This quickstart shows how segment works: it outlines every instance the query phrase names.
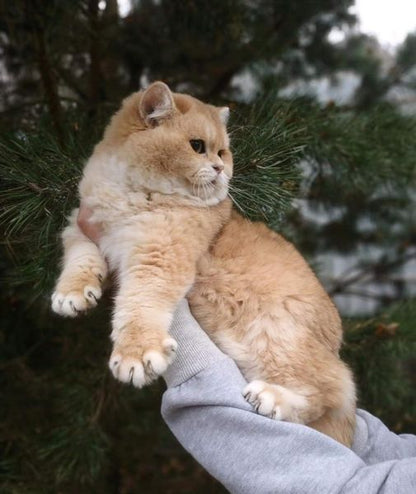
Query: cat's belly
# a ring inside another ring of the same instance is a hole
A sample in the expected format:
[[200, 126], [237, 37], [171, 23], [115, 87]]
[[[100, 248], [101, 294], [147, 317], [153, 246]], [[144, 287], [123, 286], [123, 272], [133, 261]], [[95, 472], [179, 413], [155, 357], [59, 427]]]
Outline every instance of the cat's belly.
[[[241, 278], [229, 274], [223, 285], [214, 277], [209, 280], [198, 276], [195, 284], [188, 297], [192, 313], [210, 337], [224, 353], [231, 357], [235, 361], [247, 380], [258, 379], [277, 379], [280, 374], [293, 365], [291, 355], [298, 353], [299, 347], [303, 339], [302, 328], [297, 328], [278, 300], [271, 306], [266, 297], [252, 291], [248, 287], [242, 288], [245, 284]], [[237, 287], [234, 292], [229, 287], [233, 285]]]
[[192, 312], [200, 324], [217, 345], [236, 362], [247, 379], [282, 375], [292, 371], [294, 365], [301, 364], [303, 354], [308, 358], [324, 349], [336, 354], [339, 348], [342, 333], [338, 313], [307, 264], [293, 246], [261, 224], [250, 223], [235, 214], [210, 251], [199, 262], [196, 281], [188, 296]]

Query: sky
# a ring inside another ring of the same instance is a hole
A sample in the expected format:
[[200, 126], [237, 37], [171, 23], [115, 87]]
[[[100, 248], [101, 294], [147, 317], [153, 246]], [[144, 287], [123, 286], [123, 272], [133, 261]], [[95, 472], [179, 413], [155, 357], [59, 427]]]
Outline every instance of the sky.
[[401, 43], [409, 32], [416, 31], [416, 0], [355, 0], [355, 7], [353, 11], [357, 14], [360, 20], [360, 30], [365, 33], [375, 35], [379, 40], [381, 44], [393, 47]]
[[[416, 31], [416, 0], [355, 0], [355, 6], [352, 11], [357, 14], [360, 20], [360, 31], [377, 36], [382, 45], [393, 48], [403, 41], [408, 33], [412, 31]], [[130, 6], [130, 0], [118, 0], [120, 13], [123, 16], [127, 14]]]

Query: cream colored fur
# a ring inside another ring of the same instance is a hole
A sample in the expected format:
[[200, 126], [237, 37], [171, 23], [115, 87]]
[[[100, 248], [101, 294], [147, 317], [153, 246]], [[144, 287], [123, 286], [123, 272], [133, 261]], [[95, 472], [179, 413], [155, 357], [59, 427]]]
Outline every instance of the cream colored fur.
[[[116, 272], [119, 286], [115, 302], [112, 337], [114, 346], [109, 365], [115, 377], [139, 387], [150, 382], [165, 371], [175, 354], [176, 343], [169, 335], [168, 331], [176, 305], [182, 297], [187, 296], [193, 313], [202, 326], [222, 350], [234, 359], [249, 383], [243, 392], [247, 400], [262, 414], [277, 419], [307, 424], [349, 446], [353, 436], [355, 411], [355, 391], [351, 372], [338, 356], [342, 335], [341, 323], [337, 311], [310, 268], [291, 244], [262, 224], [250, 222], [231, 210], [228, 194], [228, 182], [232, 175], [232, 158], [225, 126], [228, 110], [204, 104], [189, 96], [171, 93], [164, 83], [154, 83], [146, 91], [135, 93], [124, 101], [121, 109], [114, 117], [86, 166], [79, 190], [81, 202], [93, 210], [92, 222], [100, 224], [102, 234], [98, 247], [81, 232], [74, 212], [63, 234], [64, 252], [63, 269], [52, 298], [52, 308], [61, 315], [74, 316], [96, 303], [101, 294], [101, 284], [107, 273], [107, 264]], [[192, 148], [191, 140], [204, 140], [203, 153]]]

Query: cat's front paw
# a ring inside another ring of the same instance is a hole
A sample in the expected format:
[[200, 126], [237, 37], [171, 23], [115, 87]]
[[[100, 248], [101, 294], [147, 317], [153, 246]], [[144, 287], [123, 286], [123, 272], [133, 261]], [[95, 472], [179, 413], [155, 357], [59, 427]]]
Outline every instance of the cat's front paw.
[[256, 380], [251, 382], [244, 388], [243, 393], [244, 397], [255, 409], [260, 414], [278, 420], [302, 423], [299, 415], [308, 405], [306, 397], [294, 392], [283, 386], [270, 384], [260, 380]]
[[165, 332], [153, 332], [141, 334], [133, 331], [130, 335], [128, 329], [124, 329], [115, 341], [113, 351], [109, 363], [109, 367], [115, 378], [122, 382], [131, 383], [136, 387], [140, 388], [152, 382], [165, 372], [168, 366], [173, 360], [175, 356], [177, 347], [176, 341]]
[[74, 317], [90, 308], [95, 307], [102, 294], [101, 285], [107, 273], [105, 264], [92, 267], [82, 267], [65, 271], [61, 274], [54, 292], [51, 298], [52, 310], [61, 316]]

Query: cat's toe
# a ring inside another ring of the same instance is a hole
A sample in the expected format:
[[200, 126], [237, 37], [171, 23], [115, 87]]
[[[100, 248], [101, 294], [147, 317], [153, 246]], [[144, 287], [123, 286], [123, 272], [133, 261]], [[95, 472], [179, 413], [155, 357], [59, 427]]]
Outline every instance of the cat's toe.
[[79, 314], [97, 305], [98, 301], [102, 295], [101, 282], [105, 279], [107, 272], [105, 262], [90, 266], [77, 265], [63, 271], [58, 281], [51, 299], [51, 307], [54, 312], [60, 315], [68, 317], [75, 317]]
[[94, 307], [97, 305], [98, 301], [101, 297], [102, 293], [101, 287], [88, 285], [84, 289], [84, 296], [88, 303], [90, 307]]
[[167, 356], [155, 350], [151, 350], [146, 352], [143, 356], [143, 360], [146, 373], [150, 378], [155, 377], [155, 378], [159, 375], [163, 374], [166, 370], [168, 366], [169, 362]]
[[243, 395], [248, 402], [254, 406], [255, 406], [258, 400], [258, 397], [263, 390], [264, 390], [266, 386], [265, 382], [258, 380], [254, 380], [256, 381], [251, 381], [243, 390]]
[[57, 290], [52, 294], [51, 301], [51, 307], [54, 312], [62, 316], [69, 317], [75, 317], [81, 313], [97, 305], [98, 301], [101, 298], [102, 292], [100, 285], [87, 285], [83, 288], [69, 291], [61, 291]]
[[169, 337], [165, 338], [162, 342], [163, 351], [169, 361], [169, 363], [173, 360], [176, 354], [177, 348], [177, 343], [173, 338]]
[[54, 292], [52, 296], [52, 310], [56, 313], [62, 316], [71, 317], [76, 317], [80, 313], [86, 310], [88, 306], [88, 303], [84, 296], [76, 292], [65, 294], [58, 292]]
[[110, 369], [115, 377], [120, 381], [126, 383], [132, 383], [136, 387], [141, 388], [146, 382], [145, 372], [141, 361], [133, 357], [124, 357], [120, 354], [114, 352], [110, 359], [109, 364]]
[[278, 420], [289, 421], [299, 423], [303, 423], [300, 413], [307, 408], [308, 404], [307, 398], [283, 386], [272, 384], [258, 380], [250, 382], [244, 389], [243, 394], [245, 398], [255, 409], [260, 414]]
[[109, 366], [111, 371], [115, 378], [122, 382], [130, 383], [139, 388], [152, 382], [165, 372], [167, 368], [174, 358], [176, 352], [177, 344], [175, 340], [169, 337], [162, 340], [159, 349], [137, 345], [121, 345], [116, 342], [115, 347], [110, 359]]
[[253, 406], [257, 413], [278, 420], [282, 420], [282, 411], [276, 399], [276, 396], [271, 387], [266, 383], [259, 380], [250, 382], [244, 389], [243, 394], [245, 399]]
[[96, 276], [100, 284], [104, 281], [107, 276], [108, 272], [107, 266], [104, 262], [102, 264], [91, 268], [91, 272]]

